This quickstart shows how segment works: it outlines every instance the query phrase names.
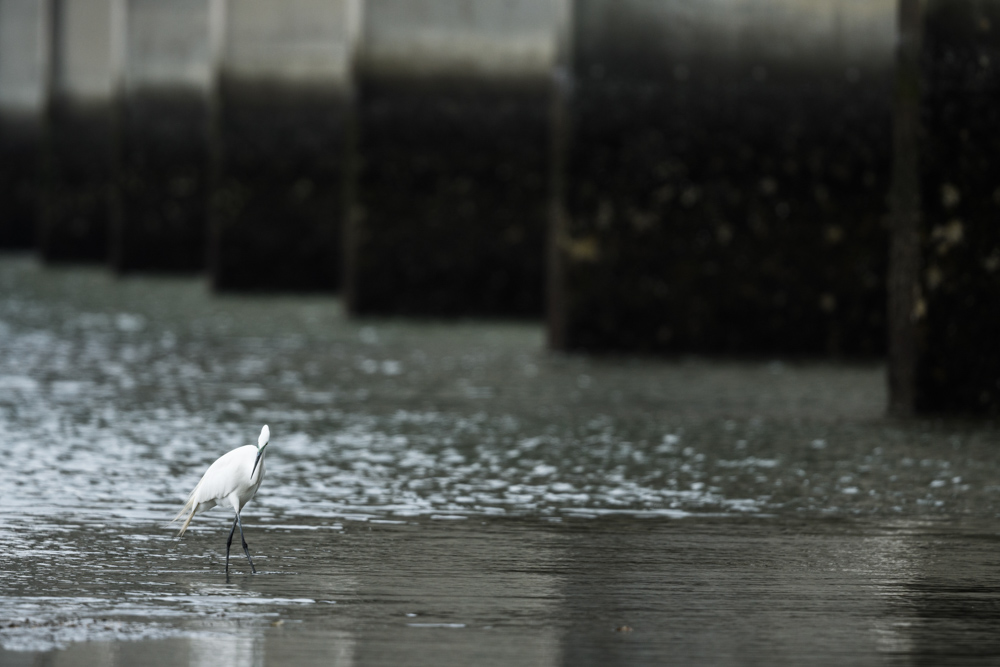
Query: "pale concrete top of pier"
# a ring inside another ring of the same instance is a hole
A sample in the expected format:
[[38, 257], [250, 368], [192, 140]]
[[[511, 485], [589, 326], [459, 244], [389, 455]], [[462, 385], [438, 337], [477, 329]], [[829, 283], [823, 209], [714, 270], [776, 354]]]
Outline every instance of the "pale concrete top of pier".
[[35, 113], [45, 104], [48, 63], [48, 34], [46, 30], [46, 14], [42, 4], [34, 0], [0, 0], [0, 108], [5, 112]]

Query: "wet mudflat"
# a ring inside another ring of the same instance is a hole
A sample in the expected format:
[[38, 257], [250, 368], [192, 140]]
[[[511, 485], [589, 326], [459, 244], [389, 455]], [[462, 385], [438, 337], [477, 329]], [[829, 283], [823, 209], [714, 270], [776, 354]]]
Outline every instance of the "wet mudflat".
[[150, 535], [85, 525], [19, 539], [14, 571], [5, 572], [3, 611], [19, 625], [3, 630], [2, 664], [32, 664], [39, 653], [51, 655], [51, 664], [281, 664], [467, 664], [588, 665], [621, 664], [907, 664], [943, 654], [997, 658], [1000, 572], [996, 538], [988, 528], [941, 526], [932, 521], [842, 525], [838, 522], [692, 520], [576, 520], [557, 526], [508, 519], [445, 525], [421, 521], [397, 525], [348, 523], [341, 529], [306, 521], [292, 528], [256, 524], [251, 537], [260, 574], [250, 577], [244, 561], [225, 579], [219, 550], [223, 537], [220, 523], [182, 542], [161, 531]]
[[[997, 430], [989, 423], [886, 421], [880, 366], [758, 361], [591, 359], [545, 353], [540, 328], [533, 324], [346, 321], [334, 300], [318, 297], [210, 297], [199, 279], [115, 279], [96, 269], [43, 269], [27, 258], [0, 256], [0, 421], [5, 475], [0, 490], [0, 664], [611, 664], [936, 664], [947, 656], [991, 664], [1000, 658], [1000, 472]], [[219, 508], [199, 517], [183, 539], [168, 522], [209, 463], [230, 448], [252, 442], [264, 422], [271, 428], [267, 478], [243, 518], [259, 575], [252, 576], [237, 550], [229, 579], [224, 574], [225, 538], [232, 518]]]

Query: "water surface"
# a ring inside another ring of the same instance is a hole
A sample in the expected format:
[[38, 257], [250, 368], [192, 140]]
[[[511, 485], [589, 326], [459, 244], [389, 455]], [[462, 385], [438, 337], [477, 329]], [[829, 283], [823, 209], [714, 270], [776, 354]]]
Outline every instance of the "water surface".
[[[998, 436], [991, 423], [885, 421], [883, 371], [879, 365], [757, 360], [590, 358], [545, 352], [541, 327], [533, 323], [348, 321], [336, 300], [324, 297], [212, 297], [199, 279], [113, 278], [99, 269], [43, 268], [25, 257], [0, 255], [0, 418], [5, 476], [0, 495], [0, 664], [68, 663], [243, 664], [556, 664], [661, 663], [760, 664], [922, 662], [942, 654], [995, 659], [1000, 602], [997, 590]], [[184, 539], [168, 523], [209, 463], [230, 448], [253, 442], [264, 422], [272, 429], [264, 485], [244, 513], [248, 541], [261, 574], [251, 577], [237, 550], [229, 580], [224, 576], [224, 548], [231, 515], [220, 508], [199, 516]]]

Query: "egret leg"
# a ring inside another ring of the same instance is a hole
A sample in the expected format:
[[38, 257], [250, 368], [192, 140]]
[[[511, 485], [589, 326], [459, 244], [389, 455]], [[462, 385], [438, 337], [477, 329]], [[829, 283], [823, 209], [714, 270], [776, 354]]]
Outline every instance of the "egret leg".
[[[238, 522], [239, 516], [238, 513], [234, 522], [227, 540], [226, 570], [227, 576], [229, 571], [229, 561], [231, 544], [233, 539], [234, 533]], [[241, 530], [241, 537], [242, 535], [242, 528]]]
[[244, 538], [242, 525], [239, 513], [237, 513], [236, 518], [237, 523], [239, 526], [242, 544], [243, 549], [248, 559], [249, 563], [251, 567], [252, 573], [256, 574], [256, 571], [248, 549], [248, 546]]

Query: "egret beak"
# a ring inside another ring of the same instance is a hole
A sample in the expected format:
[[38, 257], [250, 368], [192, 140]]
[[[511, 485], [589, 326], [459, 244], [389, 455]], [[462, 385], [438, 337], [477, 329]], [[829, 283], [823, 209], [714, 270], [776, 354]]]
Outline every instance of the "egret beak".
[[264, 451], [263, 447], [258, 450], [254, 465], [251, 472], [251, 479]]

